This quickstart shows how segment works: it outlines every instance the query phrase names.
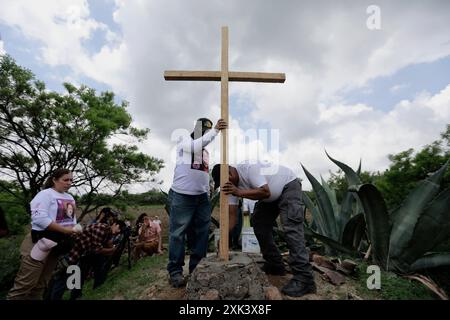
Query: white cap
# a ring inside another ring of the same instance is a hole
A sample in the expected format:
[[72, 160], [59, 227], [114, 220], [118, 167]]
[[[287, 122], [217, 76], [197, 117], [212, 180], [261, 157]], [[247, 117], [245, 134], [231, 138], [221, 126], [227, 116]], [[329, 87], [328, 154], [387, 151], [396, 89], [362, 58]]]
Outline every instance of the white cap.
[[42, 238], [34, 245], [32, 249], [30, 254], [32, 259], [39, 261], [43, 261], [48, 255], [53, 247], [57, 245], [57, 243], [51, 240], [46, 238]]

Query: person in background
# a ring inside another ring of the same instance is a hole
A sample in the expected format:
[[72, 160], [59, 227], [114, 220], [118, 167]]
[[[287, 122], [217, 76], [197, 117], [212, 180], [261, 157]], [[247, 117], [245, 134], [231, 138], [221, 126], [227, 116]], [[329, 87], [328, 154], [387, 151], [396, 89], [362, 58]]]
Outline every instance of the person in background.
[[254, 208], [257, 201], [255, 200], [247, 199], [245, 198], [243, 199], [242, 208], [244, 219], [244, 227], [252, 227], [251, 222], [251, 218], [253, 214]]
[[8, 300], [42, 299], [44, 292], [48, 285], [59, 256], [65, 249], [64, 243], [68, 240], [67, 238], [75, 235], [77, 231], [73, 228], [76, 224], [76, 214], [69, 218], [66, 212], [68, 202], [75, 208], [75, 199], [68, 193], [73, 181], [73, 176], [71, 171], [67, 169], [56, 169], [47, 180], [44, 186], [44, 190], [40, 191], [32, 200], [30, 204], [31, 214], [31, 233], [27, 235], [23, 241], [20, 249], [21, 259], [21, 264], [15, 279], [13, 288], [9, 292], [7, 296]]
[[[55, 277], [50, 295], [50, 300], [61, 300], [66, 287], [67, 279], [69, 275], [66, 271], [68, 266], [75, 265], [79, 265], [81, 270], [81, 286], [83, 286], [88, 272], [90, 268], [89, 260], [98, 255], [110, 256], [115, 252], [116, 248], [112, 243], [112, 237], [120, 233], [126, 227], [124, 222], [119, 220], [113, 220], [111, 224], [101, 223], [97, 223], [89, 225], [79, 234], [75, 238], [73, 248], [62, 259], [58, 269], [55, 273]], [[79, 298], [82, 294], [81, 288], [71, 290], [71, 301]]]
[[92, 220], [91, 224], [94, 223], [109, 223], [111, 222], [107, 220], [112, 220], [117, 218], [117, 214], [115, 214], [110, 207], [105, 207], [101, 209], [99, 213], [94, 220]]
[[239, 204], [237, 210], [237, 220], [235, 225], [229, 234], [229, 238], [230, 246], [232, 250], [237, 250], [242, 249], [242, 246], [240, 242], [240, 238], [242, 230], [243, 224], [242, 202], [241, 198], [240, 200], [239, 198]]
[[143, 224], [140, 229], [139, 232], [138, 240], [135, 246], [133, 254], [134, 256], [134, 260], [137, 261], [141, 257], [143, 253], [150, 256], [154, 254], [162, 254], [161, 244], [162, 240], [161, 235], [161, 229], [159, 224], [151, 221], [149, 217], [145, 216], [143, 220]]
[[141, 213], [136, 220], [135, 225], [133, 229], [132, 234], [133, 237], [137, 237], [139, 235], [139, 231], [141, 228], [144, 222], [144, 218], [149, 216], [145, 213]]

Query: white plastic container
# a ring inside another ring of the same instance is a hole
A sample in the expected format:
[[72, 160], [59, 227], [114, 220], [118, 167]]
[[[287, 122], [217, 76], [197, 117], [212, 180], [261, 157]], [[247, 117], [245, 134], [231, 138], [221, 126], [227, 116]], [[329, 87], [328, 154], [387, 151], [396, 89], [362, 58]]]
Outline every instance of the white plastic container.
[[219, 249], [220, 233], [220, 229], [218, 228], [214, 230], [214, 247], [217, 252]]
[[260, 253], [260, 248], [259, 243], [254, 233], [254, 232], [253, 228], [249, 227], [251, 228], [243, 228], [242, 231], [242, 252], [247, 253]]

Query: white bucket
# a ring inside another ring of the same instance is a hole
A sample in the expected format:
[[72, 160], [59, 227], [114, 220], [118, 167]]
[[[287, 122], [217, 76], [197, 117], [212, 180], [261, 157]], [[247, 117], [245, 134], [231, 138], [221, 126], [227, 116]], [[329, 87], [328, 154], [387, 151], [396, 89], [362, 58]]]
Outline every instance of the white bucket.
[[217, 252], [219, 249], [220, 233], [220, 229], [218, 228], [214, 230], [214, 247]]
[[242, 233], [242, 252], [247, 253], [260, 253], [260, 247], [257, 239], [254, 233], [253, 228], [249, 227], [251, 228], [243, 228]]

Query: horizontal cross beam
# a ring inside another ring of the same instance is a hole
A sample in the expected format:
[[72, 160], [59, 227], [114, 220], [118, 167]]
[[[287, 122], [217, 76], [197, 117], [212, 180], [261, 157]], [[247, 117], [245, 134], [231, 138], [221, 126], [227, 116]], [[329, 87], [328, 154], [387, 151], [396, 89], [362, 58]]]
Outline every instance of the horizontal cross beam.
[[[252, 72], [228, 72], [228, 81], [251, 82], [259, 82], [280, 83], [284, 83], [286, 78], [284, 73], [274, 73]], [[174, 81], [181, 80], [204, 81], [221, 81], [221, 71], [165, 71], [164, 76], [165, 80], [170, 80]]]

